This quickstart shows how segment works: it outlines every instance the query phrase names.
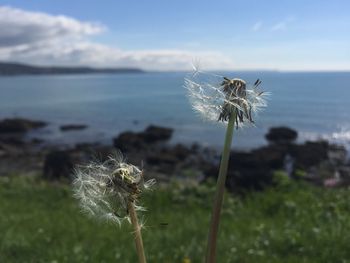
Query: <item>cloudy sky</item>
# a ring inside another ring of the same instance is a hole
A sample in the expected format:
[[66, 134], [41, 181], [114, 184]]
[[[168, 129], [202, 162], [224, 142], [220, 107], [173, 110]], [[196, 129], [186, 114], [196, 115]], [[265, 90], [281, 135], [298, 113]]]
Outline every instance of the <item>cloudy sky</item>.
[[22, 62], [41, 65], [86, 65], [98, 67], [138, 67], [148, 70], [188, 70], [193, 60], [200, 61], [201, 66], [207, 69], [252, 70], [256, 69], [275, 70], [350, 70], [350, 1], [324, 0], [306, 0], [275, 1], [247, 0], [235, 1], [231, 0], [209, 1], [180, 0], [174, 1], [151, 0], [147, 1], [127, 0], [68, 0], [38, 0], [28, 1], [18, 0], [0, 1], [0, 60]]

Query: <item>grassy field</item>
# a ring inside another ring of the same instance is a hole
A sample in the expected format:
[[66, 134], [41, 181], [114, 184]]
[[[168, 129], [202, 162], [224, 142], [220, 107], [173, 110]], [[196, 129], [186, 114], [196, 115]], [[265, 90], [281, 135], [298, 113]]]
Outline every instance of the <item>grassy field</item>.
[[[226, 195], [219, 242], [218, 262], [319, 262], [350, 262], [350, 199], [349, 190], [331, 190], [319, 189], [304, 185], [292, 183], [261, 193], [248, 194], [244, 199]], [[137, 262], [135, 252], [131, 227], [127, 224], [120, 226], [97, 222], [80, 213], [77, 202], [73, 199], [69, 184], [47, 183], [37, 178], [12, 176], [14, 177], [0, 177], [0, 262]], [[144, 242], [149, 263], [183, 263], [187, 256], [191, 262], [202, 262], [204, 253], [213, 187], [204, 185], [197, 187], [186, 187], [174, 183], [170, 186], [159, 188], [145, 195], [143, 201], [148, 210], [145, 214]]]

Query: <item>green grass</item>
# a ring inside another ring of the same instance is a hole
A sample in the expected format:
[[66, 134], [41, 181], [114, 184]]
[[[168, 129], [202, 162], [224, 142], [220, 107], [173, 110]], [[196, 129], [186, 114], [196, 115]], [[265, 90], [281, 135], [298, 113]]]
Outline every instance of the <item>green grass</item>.
[[[285, 184], [278, 189], [271, 189], [263, 193], [248, 194], [245, 198], [237, 198], [226, 194], [219, 241], [218, 262], [285, 262], [350, 262], [350, 199], [349, 190], [326, 190], [300, 184]], [[131, 227], [127, 224], [119, 226], [97, 222], [80, 213], [77, 202], [73, 198], [69, 185], [48, 183], [36, 178], [14, 177], [0, 177], [0, 262], [137, 262]], [[144, 196], [143, 202], [149, 211], [144, 214], [146, 227], [143, 233], [146, 252], [149, 263], [182, 262], [185, 257], [191, 258], [191, 262], [203, 262], [213, 189], [207, 186], [189, 187], [174, 184], [151, 192]]]

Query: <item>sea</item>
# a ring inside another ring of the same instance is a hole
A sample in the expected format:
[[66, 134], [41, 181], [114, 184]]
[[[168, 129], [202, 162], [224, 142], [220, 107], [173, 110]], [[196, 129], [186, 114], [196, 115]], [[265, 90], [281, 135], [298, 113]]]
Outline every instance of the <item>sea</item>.
[[[174, 132], [170, 143], [198, 144], [219, 149], [223, 144], [226, 126], [218, 122], [208, 122], [199, 117], [191, 108], [184, 85], [184, 80], [189, 74], [185, 72], [148, 72], [150, 73], [70, 75], [16, 76], [0, 77], [0, 119], [18, 117], [47, 121], [48, 126], [28, 134], [28, 138], [41, 138], [48, 144], [67, 145], [92, 142], [111, 143], [113, 138], [125, 131], [141, 131], [151, 124], [173, 128]], [[239, 77], [253, 84], [257, 78], [262, 80], [261, 89], [270, 93], [267, 106], [255, 119], [255, 126], [241, 129], [235, 131], [232, 147], [241, 150], [247, 150], [267, 144], [265, 136], [270, 127], [287, 126], [298, 131], [298, 141], [325, 139], [350, 148], [350, 72], [277, 72], [273, 71], [251, 72], [219, 72], [228, 78]], [[59, 127], [66, 124], [88, 124], [88, 129], [62, 132]]]

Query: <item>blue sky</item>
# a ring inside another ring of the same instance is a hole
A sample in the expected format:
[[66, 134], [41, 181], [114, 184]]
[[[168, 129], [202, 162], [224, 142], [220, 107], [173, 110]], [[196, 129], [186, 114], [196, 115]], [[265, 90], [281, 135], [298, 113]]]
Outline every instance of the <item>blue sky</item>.
[[[0, 26], [7, 29], [0, 30], [0, 59], [43, 64], [86, 64], [98, 66], [135, 66], [153, 70], [189, 70], [192, 59], [199, 60], [202, 67], [210, 69], [255, 69], [278, 70], [350, 70], [350, 1], [324, 1], [320, 0], [298, 1], [138, 1], [113, 1], [79, 0], [69, 1], [65, 0], [55, 1], [44, 0], [30, 1], [0, 1]], [[35, 40], [26, 35], [37, 31]], [[64, 15], [64, 20], [58, 17]]]

